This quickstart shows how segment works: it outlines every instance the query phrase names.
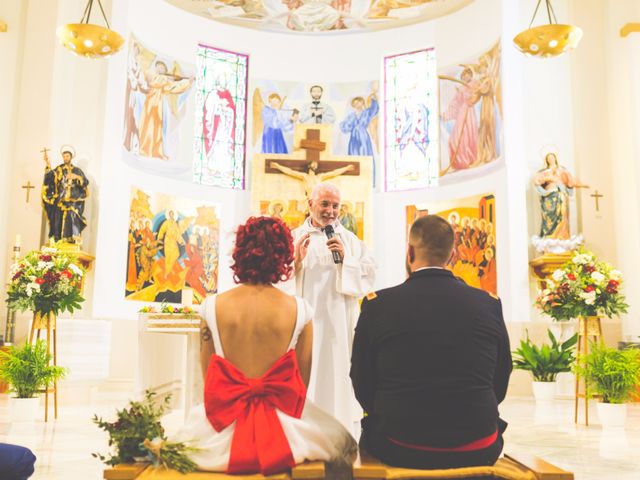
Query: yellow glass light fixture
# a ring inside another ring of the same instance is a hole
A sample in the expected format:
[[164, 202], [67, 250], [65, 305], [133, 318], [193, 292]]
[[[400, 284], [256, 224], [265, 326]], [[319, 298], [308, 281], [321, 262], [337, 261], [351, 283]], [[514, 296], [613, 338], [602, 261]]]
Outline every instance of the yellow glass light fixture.
[[80, 23], [63, 25], [57, 28], [57, 36], [65, 47], [76, 55], [92, 58], [106, 58], [119, 51], [124, 42], [123, 37], [115, 31], [111, 30], [100, 0], [96, 0], [106, 24], [106, 28], [101, 26], [89, 23], [94, 0], [89, 0]]
[[519, 33], [513, 40], [517, 48], [524, 54], [528, 56], [547, 57], [557, 56], [576, 48], [583, 35], [582, 30], [576, 26], [558, 23], [550, 0], [545, 0], [549, 23], [531, 28], [540, 6], [543, 0], [538, 0], [533, 16], [528, 29]]

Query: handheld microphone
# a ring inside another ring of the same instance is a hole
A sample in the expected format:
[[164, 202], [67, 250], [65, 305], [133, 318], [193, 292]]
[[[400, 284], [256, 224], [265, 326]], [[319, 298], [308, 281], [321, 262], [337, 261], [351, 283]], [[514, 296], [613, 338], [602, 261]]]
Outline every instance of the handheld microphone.
[[[327, 225], [324, 229], [324, 231], [328, 239], [332, 239], [335, 235], [333, 227], [331, 225]], [[341, 264], [342, 262], [339, 252], [335, 251], [332, 251], [333, 260], [335, 264]]]

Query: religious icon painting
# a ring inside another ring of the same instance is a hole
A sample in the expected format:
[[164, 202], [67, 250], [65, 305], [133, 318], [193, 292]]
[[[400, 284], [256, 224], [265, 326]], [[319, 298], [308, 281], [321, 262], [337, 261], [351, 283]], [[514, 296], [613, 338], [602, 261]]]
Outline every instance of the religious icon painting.
[[248, 55], [227, 51], [204, 45], [199, 45], [197, 51], [196, 108], [195, 137], [195, 153], [193, 169], [193, 180], [197, 183], [235, 189], [244, 189], [245, 147], [247, 105]]
[[193, 97], [192, 93], [195, 76], [194, 66], [177, 60], [146, 47], [136, 37], [130, 36], [129, 43], [124, 117], [123, 150], [123, 158], [126, 163], [138, 169], [152, 173], [190, 181], [192, 174], [192, 167]]
[[438, 173], [438, 112], [436, 59], [435, 50], [433, 48], [413, 52], [384, 57], [385, 119], [384, 131], [385, 151], [385, 191], [398, 191], [425, 188], [437, 185]]
[[454, 249], [452, 258], [447, 267], [458, 277], [465, 281], [468, 285], [482, 289], [492, 294], [497, 295], [496, 242], [496, 221], [495, 198], [493, 194], [485, 194], [477, 196], [430, 204], [410, 205], [406, 207], [407, 223], [407, 239], [409, 234], [410, 227], [417, 218], [430, 214], [435, 214], [447, 220], [451, 225], [454, 231]]
[[501, 52], [500, 43], [496, 43], [492, 48], [478, 56], [442, 70], [439, 74], [440, 118], [440, 168], [441, 184], [461, 180], [484, 173], [499, 164], [498, 160], [502, 158], [502, 139], [503, 135], [502, 120], [501, 66]]
[[269, 80], [257, 80], [252, 99], [253, 131], [253, 147], [255, 152], [266, 154], [288, 154], [300, 149], [299, 140], [305, 136], [297, 134], [309, 125], [316, 125], [321, 131], [322, 140], [327, 143], [326, 150], [332, 155], [367, 157], [375, 175], [375, 161], [379, 155], [378, 128], [379, 107], [378, 96], [378, 82], [309, 83], [305, 84], [292, 82]]
[[125, 288], [125, 298], [129, 300], [153, 302], [182, 303], [186, 288], [193, 290], [193, 303], [201, 303], [207, 295], [217, 292], [219, 243], [219, 205], [160, 193], [147, 192], [134, 187], [131, 193], [128, 239], [128, 249]]

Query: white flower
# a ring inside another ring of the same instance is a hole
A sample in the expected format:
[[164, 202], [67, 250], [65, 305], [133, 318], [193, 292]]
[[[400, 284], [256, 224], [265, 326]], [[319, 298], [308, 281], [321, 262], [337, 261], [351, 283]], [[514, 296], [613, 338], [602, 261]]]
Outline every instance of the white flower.
[[590, 291], [592, 292], [582, 292], [580, 293], [580, 297], [584, 300], [586, 305], [591, 305], [595, 302], [596, 296], [596, 292], [594, 291]]
[[591, 273], [591, 277], [597, 284], [601, 284], [605, 279], [605, 275], [597, 271], [595, 271]]
[[610, 279], [620, 282], [622, 279], [622, 273], [618, 270], [614, 270], [616, 269], [612, 270], [611, 271], [609, 275], [610, 275]]
[[564, 274], [563, 270], [559, 269], [558, 269], [554, 271], [552, 275], [553, 280], [557, 281], [557, 282], [561, 281], [564, 275]]
[[68, 267], [72, 272], [79, 276], [81, 276], [83, 275], [83, 271], [79, 267], [72, 263], [70, 263]]
[[572, 258], [572, 262], [577, 265], [582, 265], [587, 264], [594, 259], [592, 256], [588, 254], [577, 254]]
[[43, 247], [41, 251], [42, 253], [46, 253], [53, 254], [57, 253], [59, 251], [55, 248], [49, 247]]
[[38, 261], [37, 267], [35, 267], [39, 270], [43, 271], [43, 272], [48, 270], [54, 266], [53, 262]]

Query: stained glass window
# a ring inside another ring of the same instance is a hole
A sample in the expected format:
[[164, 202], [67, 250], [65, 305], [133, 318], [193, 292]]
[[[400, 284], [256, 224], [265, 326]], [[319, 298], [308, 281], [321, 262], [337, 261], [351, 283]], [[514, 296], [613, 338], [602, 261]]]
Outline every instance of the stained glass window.
[[387, 192], [423, 188], [436, 185], [438, 177], [438, 115], [436, 58], [434, 48], [414, 52], [385, 57], [384, 62], [385, 88], [385, 183]]
[[244, 174], [245, 152], [247, 95], [248, 56], [199, 44], [197, 54], [196, 103], [194, 173], [194, 182], [202, 184], [238, 189], [244, 189]]

